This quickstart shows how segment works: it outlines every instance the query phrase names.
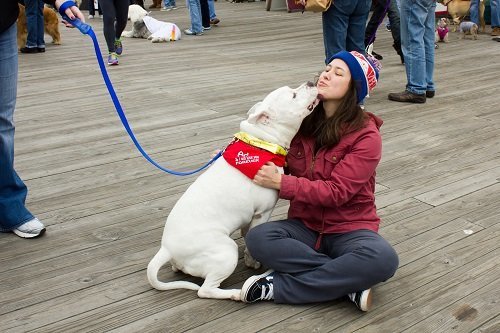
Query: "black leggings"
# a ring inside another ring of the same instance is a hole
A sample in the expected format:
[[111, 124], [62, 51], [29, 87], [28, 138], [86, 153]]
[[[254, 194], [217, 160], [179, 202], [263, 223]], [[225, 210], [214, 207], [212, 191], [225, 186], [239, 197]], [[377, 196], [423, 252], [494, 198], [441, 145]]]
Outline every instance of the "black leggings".
[[128, 12], [129, 0], [99, 0], [99, 5], [102, 9], [103, 17], [103, 30], [109, 52], [115, 52], [115, 39], [119, 39], [122, 33], [126, 26], [128, 17]]

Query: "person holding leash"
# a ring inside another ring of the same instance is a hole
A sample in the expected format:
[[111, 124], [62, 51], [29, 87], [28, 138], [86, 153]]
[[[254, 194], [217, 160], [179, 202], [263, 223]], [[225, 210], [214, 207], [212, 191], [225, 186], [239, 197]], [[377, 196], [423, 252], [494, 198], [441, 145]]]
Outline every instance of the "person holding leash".
[[[1, 0], [0, 5], [0, 123], [0, 232], [12, 232], [23, 238], [36, 238], [45, 232], [45, 226], [26, 208], [25, 203], [27, 192], [26, 186], [14, 169], [14, 115], [17, 91], [18, 63], [17, 36], [17, 27], [16, 22], [19, 11], [17, 0]], [[66, 10], [66, 15], [72, 19], [76, 17], [84, 22], [84, 17], [75, 4]], [[54, 5], [58, 9], [66, 0], [58, 0], [54, 1], [44, 0], [46, 3]]]
[[279, 197], [291, 201], [287, 219], [258, 225], [250, 230], [245, 237], [246, 246], [253, 258], [271, 270], [259, 275], [253, 276], [246, 280], [241, 291], [241, 301], [249, 303], [271, 299], [275, 303], [298, 304], [329, 301], [347, 296], [364, 312], [370, 309], [372, 297], [371, 287], [392, 277], [399, 264], [398, 256], [393, 248], [378, 232], [380, 220], [376, 213], [375, 198], [375, 171], [381, 157], [382, 142], [379, 130], [383, 120], [363, 110], [360, 104], [377, 83], [378, 70], [365, 56], [355, 51], [341, 51], [332, 56], [317, 83], [319, 104], [303, 122], [292, 142], [287, 157], [288, 174], [280, 175], [272, 162], [262, 166], [252, 181], [259, 185], [279, 190]]

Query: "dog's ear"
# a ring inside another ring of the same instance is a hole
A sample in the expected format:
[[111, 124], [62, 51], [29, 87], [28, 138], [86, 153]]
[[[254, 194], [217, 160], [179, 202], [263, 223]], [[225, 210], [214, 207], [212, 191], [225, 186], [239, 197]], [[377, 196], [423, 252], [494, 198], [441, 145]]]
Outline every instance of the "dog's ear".
[[248, 123], [252, 124], [261, 123], [267, 123], [270, 117], [268, 112], [265, 106], [262, 102], [257, 102], [247, 113], [248, 117], [247, 119]]

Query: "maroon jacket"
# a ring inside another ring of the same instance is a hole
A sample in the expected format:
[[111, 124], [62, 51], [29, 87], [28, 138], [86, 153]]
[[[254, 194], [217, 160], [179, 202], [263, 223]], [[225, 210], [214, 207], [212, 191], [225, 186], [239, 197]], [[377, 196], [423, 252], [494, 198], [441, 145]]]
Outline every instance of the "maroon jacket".
[[290, 175], [282, 175], [280, 198], [290, 200], [289, 218], [302, 220], [306, 226], [320, 233], [317, 246], [323, 233], [342, 233], [360, 229], [368, 229], [377, 232], [380, 220], [376, 212], [374, 192], [375, 188], [375, 170], [381, 158], [382, 143], [379, 128], [383, 123], [381, 119], [368, 112], [369, 118], [365, 127], [355, 132], [345, 135], [335, 147], [327, 149], [320, 149], [314, 157], [314, 139], [304, 137], [297, 135], [292, 141], [287, 159]]

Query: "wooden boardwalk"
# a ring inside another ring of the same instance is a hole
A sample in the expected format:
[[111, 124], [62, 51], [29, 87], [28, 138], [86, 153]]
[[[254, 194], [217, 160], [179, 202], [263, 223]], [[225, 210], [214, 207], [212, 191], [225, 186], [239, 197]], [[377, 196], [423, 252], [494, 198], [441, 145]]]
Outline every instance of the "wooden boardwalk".
[[[329, 332], [500, 332], [500, 105], [499, 101], [500, 45], [483, 33], [478, 40], [459, 40], [456, 34], [436, 51], [437, 96], [421, 106], [387, 101], [387, 93], [402, 90], [406, 81], [405, 71], [392, 47], [391, 36], [381, 26], [375, 50], [384, 56], [380, 83], [366, 103], [367, 110], [383, 117], [383, 158], [378, 170], [377, 204], [382, 218], [381, 233], [395, 247], [400, 257], [400, 268], [392, 279], [375, 287], [374, 310], [363, 314], [345, 299], [323, 304], [292, 306], [264, 303], [249, 305], [228, 301], [199, 299], [192, 290], [158, 292], [147, 283], [145, 267], [159, 247], [165, 219], [175, 202], [195, 177], [174, 177], [156, 170], [139, 155], [118, 119], [99, 73], [90, 39], [75, 30], [61, 28], [63, 46], [48, 45], [46, 54], [19, 56], [20, 67], [16, 121], [16, 167], [30, 189], [27, 205], [48, 227], [46, 236], [35, 240], [22, 240], [11, 234], [0, 234], [0, 332]], [[120, 65], [108, 71], [134, 130], [147, 151], [162, 164], [174, 169], [193, 169], [208, 160], [212, 150], [226, 144], [249, 108], [272, 90], [283, 85], [298, 86], [323, 68], [321, 15], [266, 11], [264, 2], [233, 4], [219, 0], [216, 5], [221, 24], [201, 37], [184, 36], [176, 43], [152, 44], [148, 40], [126, 39]], [[181, 29], [188, 28], [188, 13], [183, 5], [176, 11], [151, 13], [158, 19], [177, 23]], [[240, 262], [234, 274], [222, 286], [239, 288], [245, 279], [254, 273]], [[167, 267], [160, 272], [163, 280], [186, 278]], [[102, 20], [91, 20], [103, 49]], [[286, 216], [286, 202], [278, 202], [274, 218]], [[242, 251], [243, 239], [235, 235]]]

